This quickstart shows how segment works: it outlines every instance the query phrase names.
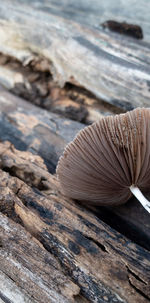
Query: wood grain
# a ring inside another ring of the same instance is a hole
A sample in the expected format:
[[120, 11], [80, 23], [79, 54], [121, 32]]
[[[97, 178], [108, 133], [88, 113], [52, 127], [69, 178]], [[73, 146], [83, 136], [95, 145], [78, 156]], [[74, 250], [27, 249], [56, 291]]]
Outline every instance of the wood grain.
[[83, 124], [61, 117], [52, 113], [50, 113], [30, 104], [19, 98], [17, 98], [5, 91], [1, 89], [0, 96], [0, 106], [1, 110], [0, 115], [0, 136], [1, 140], [8, 140], [14, 144], [18, 149], [24, 150], [28, 149], [34, 153], [40, 154], [44, 159], [50, 171], [54, 172], [59, 157], [62, 153], [66, 144], [72, 141], [77, 132], [83, 128]]
[[[65, 82], [69, 82], [85, 88], [101, 99], [107, 102], [115, 105], [125, 110], [128, 110], [138, 106], [143, 106], [148, 107], [150, 94], [149, 90], [150, 74], [149, 64], [150, 60], [149, 55], [149, 40], [137, 42], [135, 39], [125, 37], [118, 34], [106, 31], [99, 27], [97, 23], [98, 19], [103, 21], [100, 16], [106, 16], [106, 9], [109, 7], [110, 1], [106, 2], [103, 7], [95, 0], [90, 11], [90, 4], [89, 2], [86, 10], [83, 2], [77, 1], [75, 5], [71, 2], [70, 6], [67, 1], [63, 10], [51, 1], [45, 1], [43, 6], [38, 2], [30, 1], [30, 3], [19, 0], [12, 1], [8, 0], [1, 4], [0, 19], [0, 37], [1, 41], [0, 50], [2, 53], [7, 54], [20, 60], [25, 66], [34, 59], [41, 57], [47, 59], [47, 69], [53, 74], [53, 79], [59, 83], [59, 86], [64, 86]], [[128, 19], [128, 10], [125, 1], [120, 2], [120, 12], [117, 19], [125, 18], [132, 23], [137, 17], [137, 23], [140, 19], [140, 25], [147, 26], [139, 17], [138, 11], [134, 5], [135, 15], [131, 13]], [[78, 12], [78, 17], [70, 18], [76, 5], [75, 16]], [[122, 7], [126, 7], [126, 12], [121, 18]], [[79, 13], [79, 6], [83, 6], [83, 10]], [[147, 16], [146, 10], [147, 4], [143, 8], [145, 7], [144, 15]], [[64, 1], [62, 1], [60, 6], [64, 7]], [[84, 22], [85, 14], [87, 19]], [[142, 6], [140, 1], [139, 7]], [[96, 18], [94, 23], [94, 17]]]
[[[148, 9], [150, 4], [145, 0], [132, 5], [130, 1], [120, 0], [115, 3], [109, 0], [103, 1], [87, 1], [50, 0], [38, 1], [7, 0], [0, 5], [0, 84], [11, 92], [9, 93], [0, 86], [0, 303], [46, 303], [103, 303], [107, 302], [122, 303], [145, 303], [150, 301], [150, 223], [148, 215], [134, 198], [124, 205], [116, 208], [85, 208], [78, 202], [64, 197], [60, 190], [59, 183], [54, 173], [59, 158], [65, 147], [85, 125], [68, 119], [67, 117], [89, 124], [104, 114], [120, 113], [138, 106], [149, 107], [150, 89], [150, 70], [149, 66], [150, 30]], [[110, 19], [137, 24], [142, 27], [145, 39], [138, 41], [103, 29], [100, 24]], [[47, 112], [30, 103], [49, 109]], [[26, 102], [15, 94], [31, 102]]]
[[[3, 297], [10, 298], [11, 302], [17, 303], [16, 300], [26, 300], [28, 296], [29, 298], [27, 302], [74, 302], [73, 296], [79, 293], [79, 288], [74, 284], [62, 273], [59, 265], [55, 258], [49, 253], [48, 253], [40, 246], [36, 242], [21, 226], [18, 226], [6, 217], [0, 214], [0, 236], [1, 240], [0, 257], [0, 263], [2, 272], [6, 275], [4, 282], [9, 284], [4, 286], [7, 288], [1, 288], [1, 290]], [[9, 288], [13, 286], [11, 285], [14, 284], [14, 289], [10, 295], [9, 293]], [[9, 279], [12, 281], [10, 286]], [[16, 291], [16, 297], [13, 295]], [[17, 291], [18, 293], [18, 299], [17, 296]], [[22, 302], [24, 301], [17, 301]]]
[[[66, 119], [52, 113], [50, 113], [22, 100], [3, 90], [0, 90], [0, 106], [1, 110], [0, 117], [0, 140], [7, 140], [14, 144], [17, 149], [24, 151], [29, 151], [42, 157], [46, 166], [51, 173], [54, 173], [57, 163], [59, 157], [62, 153], [66, 144], [72, 140], [80, 129], [81, 129], [85, 126], [77, 122]], [[105, 208], [101, 207], [93, 210], [100, 219], [103, 220], [113, 228], [120, 232], [136, 243], [149, 250], [150, 250], [150, 236], [149, 231], [150, 225], [148, 213], [140, 206], [139, 202], [134, 199], [132, 199], [123, 206], [120, 206], [116, 208]], [[10, 158], [10, 152], [7, 154], [2, 148], [0, 153], [2, 158], [1, 165], [5, 170], [21, 178], [27, 182], [32, 180], [31, 185], [36, 186], [41, 183], [41, 188], [48, 187], [50, 180], [43, 175], [43, 179], [37, 179], [36, 174], [39, 175], [37, 171], [33, 174], [33, 167], [30, 171], [30, 166], [25, 159], [26, 155], [19, 160], [18, 156], [13, 156], [13, 150]], [[16, 168], [16, 163], [21, 164], [22, 162], [22, 168], [21, 172]], [[34, 177], [37, 183], [34, 183]]]
[[30, 62], [27, 66], [23, 66], [21, 62], [11, 57], [0, 53], [0, 83], [9, 91], [16, 95], [21, 97], [30, 102], [38, 106], [46, 109], [51, 112], [57, 113], [67, 118], [87, 124], [89, 124], [100, 118], [104, 115], [119, 113], [120, 111], [118, 107], [112, 106], [104, 102], [88, 92], [84, 89], [70, 84], [66, 84], [64, 88], [60, 88], [58, 84], [54, 81], [51, 74], [47, 71], [48, 62], [44, 59], [34, 60]]
[[[22, 288], [22, 279], [25, 279], [24, 290], [28, 295], [30, 299], [31, 294], [37, 302], [43, 302], [51, 298], [51, 302], [56, 302], [56, 295], [59, 289], [59, 299], [57, 302], [71, 302], [83, 302], [82, 297], [89, 302], [148, 302], [149, 292], [150, 273], [149, 269], [150, 256], [148, 251], [133, 243], [128, 239], [111, 228], [101, 220], [94, 216], [92, 213], [76, 203], [63, 197], [59, 189], [59, 185], [55, 177], [49, 174], [40, 158], [28, 152], [17, 151], [9, 143], [1, 144], [1, 149], [3, 152], [1, 156], [1, 162], [16, 159], [16, 165], [13, 177], [2, 169], [0, 182], [1, 192], [1, 212], [6, 214], [0, 214], [0, 237], [1, 241], [0, 256], [1, 270]], [[39, 186], [39, 174], [42, 179], [44, 173], [49, 185], [47, 189], [43, 187]], [[23, 173], [25, 165], [24, 161], [28, 162], [28, 166], [33, 173], [30, 177]], [[4, 204], [9, 207], [2, 208]], [[64, 290], [64, 283], [67, 285]], [[68, 296], [65, 300], [63, 296]], [[74, 282], [65, 282], [71, 280]], [[60, 282], [62, 287], [58, 286]], [[28, 185], [24, 182], [27, 180]], [[24, 230], [27, 229], [29, 233]]]

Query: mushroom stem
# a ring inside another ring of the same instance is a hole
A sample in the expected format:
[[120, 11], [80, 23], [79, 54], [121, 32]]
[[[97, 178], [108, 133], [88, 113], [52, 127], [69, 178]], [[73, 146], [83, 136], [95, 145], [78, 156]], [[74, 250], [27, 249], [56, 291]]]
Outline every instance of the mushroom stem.
[[138, 187], [134, 187], [133, 185], [129, 187], [131, 188], [130, 189], [132, 193], [139, 201], [146, 210], [150, 213], [150, 203], [144, 196]]

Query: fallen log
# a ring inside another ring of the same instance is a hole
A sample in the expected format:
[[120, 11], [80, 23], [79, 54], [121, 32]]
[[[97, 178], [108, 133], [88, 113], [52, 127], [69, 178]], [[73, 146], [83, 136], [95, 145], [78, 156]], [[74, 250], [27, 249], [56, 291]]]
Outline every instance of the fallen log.
[[[76, 5], [72, 2], [60, 1], [59, 5], [53, 1], [46, 1], [41, 5], [30, 0], [30, 5], [18, 0], [12, 1], [8, 0], [1, 4], [0, 17], [0, 37], [1, 41], [0, 50], [2, 54], [14, 57], [27, 66], [30, 62], [44, 59], [46, 63], [46, 68], [52, 75], [54, 80], [62, 87], [68, 82], [84, 88], [91, 92], [96, 96], [101, 99], [124, 110], [128, 110], [138, 106], [149, 106], [149, 99], [150, 95], [149, 86], [150, 81], [149, 56], [149, 30], [141, 18], [140, 23], [144, 28], [144, 37], [146, 32], [147, 41], [141, 41], [117, 34], [112, 32], [106, 31], [100, 27], [100, 23], [108, 20], [104, 20], [108, 13], [112, 18], [112, 10], [115, 11], [111, 1], [107, 1], [104, 5], [96, 0], [91, 4], [82, 4], [84, 9], [80, 11], [81, 2], [76, 0]], [[127, 8], [133, 5], [126, 6], [126, 1], [121, 1], [117, 7], [117, 11], [119, 10], [119, 18], [124, 18], [122, 4], [126, 9], [126, 21], [136, 20], [139, 16], [138, 12], [142, 9], [148, 24], [147, 3], [138, 9], [134, 8], [134, 13]], [[86, 11], [86, 19], [83, 12]], [[105, 11], [105, 5], [107, 5], [107, 9]]]
[[[18, 288], [30, 298], [38, 302], [89, 302], [148, 302], [150, 295], [149, 291], [150, 275], [150, 256], [149, 252], [129, 240], [99, 219], [89, 211], [75, 202], [62, 196], [57, 179], [49, 173], [41, 158], [28, 152], [17, 151], [10, 143], [1, 143], [0, 150], [2, 151], [0, 157], [1, 162], [0, 181], [1, 194], [0, 207], [1, 214], [0, 227], [0, 263], [3, 274], [17, 284]], [[5, 172], [6, 168], [4, 161], [11, 169], [12, 163], [16, 163], [13, 172]], [[40, 174], [45, 186], [41, 187]], [[4, 290], [1, 296], [3, 298]], [[43, 179], [45, 173], [45, 181]]]
[[66, 117], [86, 123], [90, 123], [105, 114], [116, 113], [139, 106], [149, 106], [149, 43], [128, 38], [106, 31], [99, 26], [99, 12], [102, 4], [95, 0], [90, 11], [88, 0], [86, 4], [86, 16], [78, 10], [79, 5], [85, 8], [84, 3], [63, 1], [45, 1], [42, 5], [38, 2], [30, 1], [30, 5], [19, 0], [12, 1], [8, 0], [1, 4], [0, 17], [0, 37], [1, 41], [0, 50], [0, 83], [11, 92], [39, 106], [63, 115], [64, 118], [34, 106], [0, 88], [0, 241], [0, 302], [45, 302], [95, 303], [114, 302], [139, 303], [148, 302], [150, 298], [149, 286], [150, 282], [150, 237], [149, 232], [150, 224], [148, 215], [133, 198], [122, 206], [111, 208], [102, 207], [89, 209], [63, 196], [61, 192], [56, 176], [51, 174], [55, 172], [58, 159], [65, 147], [85, 125], [68, 119]]
[[[54, 173], [59, 157], [62, 153], [67, 143], [71, 141], [75, 137], [76, 133], [84, 127], [84, 125], [80, 123], [66, 119], [52, 113], [50, 113], [22, 100], [3, 90], [0, 90], [0, 106], [1, 110], [0, 115], [0, 141], [9, 140], [18, 149], [26, 151], [30, 151], [34, 154], [40, 155], [43, 159], [48, 169], [52, 173]], [[150, 237], [149, 230], [150, 226], [149, 217], [147, 213], [133, 197], [129, 202], [116, 208], [105, 208], [101, 207], [93, 210], [96, 211], [96, 215], [101, 219], [136, 243], [149, 250], [150, 250]], [[21, 174], [26, 173], [26, 181], [31, 178], [33, 171], [31, 172], [26, 159], [22, 156], [21, 160], [23, 168], [21, 173], [19, 173], [15, 163], [17, 161], [18, 157], [13, 158], [13, 151], [11, 157], [9, 153], [4, 153], [2, 148], [0, 154], [3, 154], [1, 166], [12, 174], [19, 174], [18, 177], [22, 178]], [[49, 182], [44, 181], [46, 177], [43, 174], [43, 180], [38, 180], [42, 187], [47, 187]]]

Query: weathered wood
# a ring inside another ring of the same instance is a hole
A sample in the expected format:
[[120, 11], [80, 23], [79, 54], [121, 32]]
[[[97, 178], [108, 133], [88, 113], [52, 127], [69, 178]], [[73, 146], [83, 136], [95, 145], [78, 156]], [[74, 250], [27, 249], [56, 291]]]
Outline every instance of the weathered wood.
[[[99, 27], [99, 23], [106, 21], [104, 18], [109, 14], [109, 19], [112, 19], [112, 7], [111, 2], [107, 0], [103, 6], [100, 1], [94, 0], [91, 5], [89, 1], [81, 5], [81, 1], [76, 1], [75, 4], [63, 1], [54, 3], [54, 1], [46, 1], [43, 3], [32, 1], [25, 3], [19, 0], [12, 1], [8, 0], [1, 4], [0, 17], [0, 38], [1, 40], [0, 51], [5, 54], [16, 57], [25, 65], [33, 60], [41, 57], [47, 59], [47, 67], [51, 72], [55, 80], [62, 86], [67, 82], [79, 85], [94, 93], [98, 97], [125, 110], [140, 106], [149, 106], [150, 91], [149, 90], [150, 74], [149, 61], [149, 40], [137, 42], [135, 39], [124, 37], [118, 34], [106, 31]], [[138, 9], [134, 6], [134, 12], [130, 13], [125, 0], [120, 2], [120, 11], [117, 3], [116, 5], [120, 15], [117, 17], [113, 6], [117, 20], [121, 21], [125, 19], [131, 23], [137, 23], [139, 20], [141, 27], [145, 26], [147, 38], [149, 30], [145, 23], [139, 18]], [[139, 6], [143, 8], [144, 16], [147, 16], [148, 6], [140, 2]], [[122, 7], [126, 7], [126, 12], [124, 16]], [[81, 6], [85, 9], [84, 14]], [[107, 8], [109, 13], [106, 13]]]
[[[73, 302], [136, 302], [138, 303], [147, 302], [150, 295], [149, 291], [150, 275], [150, 253], [139, 246], [134, 244], [130, 241], [97, 218], [90, 212], [71, 200], [64, 198], [59, 191], [59, 185], [54, 176], [50, 175], [40, 157], [32, 155], [28, 152], [16, 151], [9, 143], [1, 144], [1, 168], [5, 169], [2, 164], [4, 160], [9, 163], [11, 168], [12, 163], [16, 161], [13, 173], [19, 177], [12, 176], [2, 170], [0, 172], [1, 176], [0, 181], [1, 194], [0, 209], [6, 215], [18, 223], [13, 222], [0, 213], [0, 266], [5, 275], [11, 278], [30, 297], [32, 296], [38, 302]], [[47, 190], [43, 189], [39, 180], [41, 174], [41, 181], [43, 178], [45, 172], [45, 183], [47, 180]], [[19, 224], [23, 224], [29, 232], [28, 234]], [[35, 187], [31, 188], [26, 182]], [[22, 284], [24, 280], [26, 283]]]
[[[67, 119], [61, 118], [58, 116], [38, 108], [33, 105], [13, 96], [10, 93], [0, 90], [0, 106], [1, 110], [0, 115], [0, 140], [8, 140], [14, 144], [16, 148], [23, 150], [27, 150], [42, 157], [50, 172], [54, 173], [58, 159], [67, 143], [71, 141], [79, 130], [83, 128], [84, 125]], [[149, 215], [134, 198], [126, 204], [115, 208], [96, 208], [96, 214], [101, 219], [136, 243], [141, 245], [150, 251], [150, 235], [149, 231], [150, 227]], [[10, 171], [11, 174], [15, 174], [27, 182], [29, 177], [30, 181], [33, 174], [33, 167], [31, 172], [28, 162], [22, 155], [20, 162], [18, 157], [13, 158], [13, 150], [10, 158], [10, 153], [4, 153], [1, 146], [1, 165], [6, 171]], [[38, 181], [41, 187], [48, 187], [50, 180], [46, 181], [47, 176], [43, 175], [43, 179]], [[22, 172], [18, 171], [16, 164], [22, 162]], [[33, 186], [39, 186], [32, 181]], [[34, 176], [33, 181], [38, 179]]]
[[120, 112], [119, 108], [110, 105], [105, 103], [98, 99], [88, 92], [82, 88], [75, 86], [67, 84], [64, 88], [60, 88], [53, 80], [51, 74], [48, 74], [47, 70], [48, 62], [43, 59], [32, 61], [28, 66], [24, 66], [17, 60], [9, 56], [4, 55], [0, 53], [0, 82], [6, 89], [10, 91], [14, 94], [23, 98], [30, 102], [48, 110], [49, 111], [60, 114], [71, 119], [88, 124], [93, 122], [100, 118], [104, 115], [112, 114]]
[[99, 24], [107, 20], [112, 19], [120, 21], [120, 22], [125, 21], [129, 23], [138, 24], [143, 28], [144, 34], [144, 40], [150, 42], [150, 24], [149, 15], [150, 3], [145, 0], [143, 1], [139, 0], [135, 6], [132, 1], [128, 0], [118, 0], [114, 3], [110, 0], [106, 0], [105, 2], [97, 0], [89, 1], [91, 0], [81, 1], [77, 0], [75, 3], [73, 0], [56, 0], [54, 1], [44, 1], [45, 7], [41, 1], [37, 1], [36, 7], [40, 10], [45, 10], [52, 14], [61, 16], [66, 19], [73, 20], [84, 25], [99, 26]]
[[[105, 222], [110, 226], [134, 242], [149, 250], [150, 250], [150, 224], [149, 215], [143, 208], [137, 200], [133, 197], [125, 204], [120, 206], [114, 207], [91, 207], [91, 208], [98, 217]], [[147, 197], [150, 201], [150, 195], [147, 195]]]
[[[0, 237], [1, 241], [0, 254], [0, 267], [3, 274], [3, 279], [1, 283], [5, 283], [5, 287], [0, 289], [0, 297], [10, 299], [10, 302], [38, 302], [42, 303], [49, 302], [60, 302], [64, 303], [75, 302], [73, 296], [79, 295], [79, 287], [63, 274], [58, 261], [40, 245], [22, 227], [14, 223], [4, 215], [0, 214]], [[3, 302], [9, 302], [7, 300]], [[11, 278], [11, 285], [10, 281]]]
[[83, 124], [78, 123], [61, 117], [52, 113], [42, 110], [35, 106], [31, 104], [26, 102], [19, 98], [17, 98], [3, 90], [0, 90], [0, 137], [1, 140], [8, 140], [14, 144], [18, 149], [25, 150], [27, 149], [39, 154], [43, 157], [47, 165], [51, 172], [54, 172], [59, 157], [62, 153], [66, 144], [72, 140], [78, 131], [83, 128]]
[[[37, 303], [37, 301], [32, 298], [31, 298], [26, 294], [24, 293], [23, 289], [20, 288], [11, 278], [0, 270], [0, 303], [8, 303], [12, 302], [19, 303]], [[3, 218], [2, 216], [1, 219]]]
[[[54, 172], [58, 159], [66, 145], [84, 125], [69, 120], [40, 109], [0, 89], [0, 141], [8, 140], [14, 144], [18, 151], [8, 142], [0, 144], [0, 302], [55, 302], [82, 303], [95, 302], [102, 303], [106, 302], [147, 303], [150, 298], [150, 252], [150, 236], [149, 232], [150, 224], [148, 215], [133, 198], [127, 204], [116, 208], [98, 208], [90, 210], [61, 195], [57, 178], [48, 171]], [[59, 113], [76, 120], [89, 123], [100, 117], [103, 112], [114, 113], [120, 110], [105, 106], [101, 99], [117, 106], [123, 110], [139, 106], [149, 106], [149, 44], [148, 39], [138, 42], [101, 29], [99, 24], [111, 18], [108, 6], [113, 7], [109, 0], [102, 4], [97, 0], [91, 1], [43, 1], [33, 1], [7, 0], [1, 4], [0, 17], [0, 51], [5, 55], [0, 57], [0, 83], [14, 93], [40, 106]], [[121, 20], [122, 16], [115, 16], [118, 21], [129, 21], [136, 24], [136, 14], [122, 9], [125, 13], [126, 19]], [[127, 5], [125, 0], [117, 2], [117, 9]], [[145, 36], [145, 25], [141, 20], [138, 24], [143, 27]], [[107, 12], [101, 9], [107, 8]]]

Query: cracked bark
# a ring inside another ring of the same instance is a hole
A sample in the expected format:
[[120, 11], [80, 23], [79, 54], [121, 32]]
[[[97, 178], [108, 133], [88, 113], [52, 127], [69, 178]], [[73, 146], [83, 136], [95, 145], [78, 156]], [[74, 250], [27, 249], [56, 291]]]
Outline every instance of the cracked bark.
[[[27, 155], [22, 156], [21, 163], [19, 163], [19, 157], [14, 157], [8, 153], [1, 150], [0, 153], [3, 153], [3, 163], [2, 161], [3, 170], [9, 171], [13, 176], [14, 172], [20, 178], [24, 178], [26, 174], [26, 182], [30, 185], [38, 186], [39, 189], [48, 188], [52, 179], [47, 181], [45, 168], [47, 167], [49, 172], [54, 173], [57, 162], [59, 157], [62, 153], [67, 143], [71, 141], [75, 137], [76, 133], [84, 127], [83, 124], [67, 119], [43, 110], [12, 95], [4, 90], [0, 90], [0, 106], [1, 110], [0, 115], [0, 140], [9, 140], [18, 149], [25, 151], [30, 151], [34, 154], [40, 155], [44, 159], [43, 170], [43, 175], [41, 175], [37, 181], [38, 172], [33, 167], [31, 172], [30, 166], [26, 160]], [[100, 207], [93, 210], [99, 218], [118, 231], [129, 238], [134, 242], [149, 250], [150, 250], [150, 236], [149, 232], [150, 226], [149, 216], [134, 198], [124, 205], [113, 208], [106, 208]], [[22, 169], [15, 166], [17, 162], [19, 166], [22, 162]], [[39, 182], [36, 185], [35, 182]]]
[[[59, 185], [55, 176], [49, 173], [43, 161], [40, 157], [27, 152], [17, 150], [9, 143], [0, 143], [0, 161], [1, 173], [0, 186], [1, 190], [0, 203], [0, 237], [1, 241], [0, 250], [0, 258], [1, 270], [7, 277], [17, 284], [19, 291], [38, 302], [129, 302], [148, 302], [149, 298], [150, 269], [150, 255], [148, 251], [132, 242], [111, 228], [88, 210], [71, 200], [64, 198], [59, 190]], [[44, 178], [44, 186], [41, 187], [41, 182]]]
[[105, 115], [123, 112], [124, 111], [113, 105], [108, 104], [97, 98], [91, 93], [83, 88], [79, 87], [79, 86], [67, 83], [63, 88], [59, 87], [59, 86], [53, 78], [50, 71], [47, 67], [51, 64], [46, 58], [38, 57], [31, 61], [28, 65], [24, 66], [21, 61], [18, 60], [13, 57], [0, 53], [0, 84], [2, 85], [9, 91], [16, 95], [21, 97], [34, 104], [46, 109], [51, 112], [59, 114], [70, 119], [84, 123], [89, 124], [100, 118]]

